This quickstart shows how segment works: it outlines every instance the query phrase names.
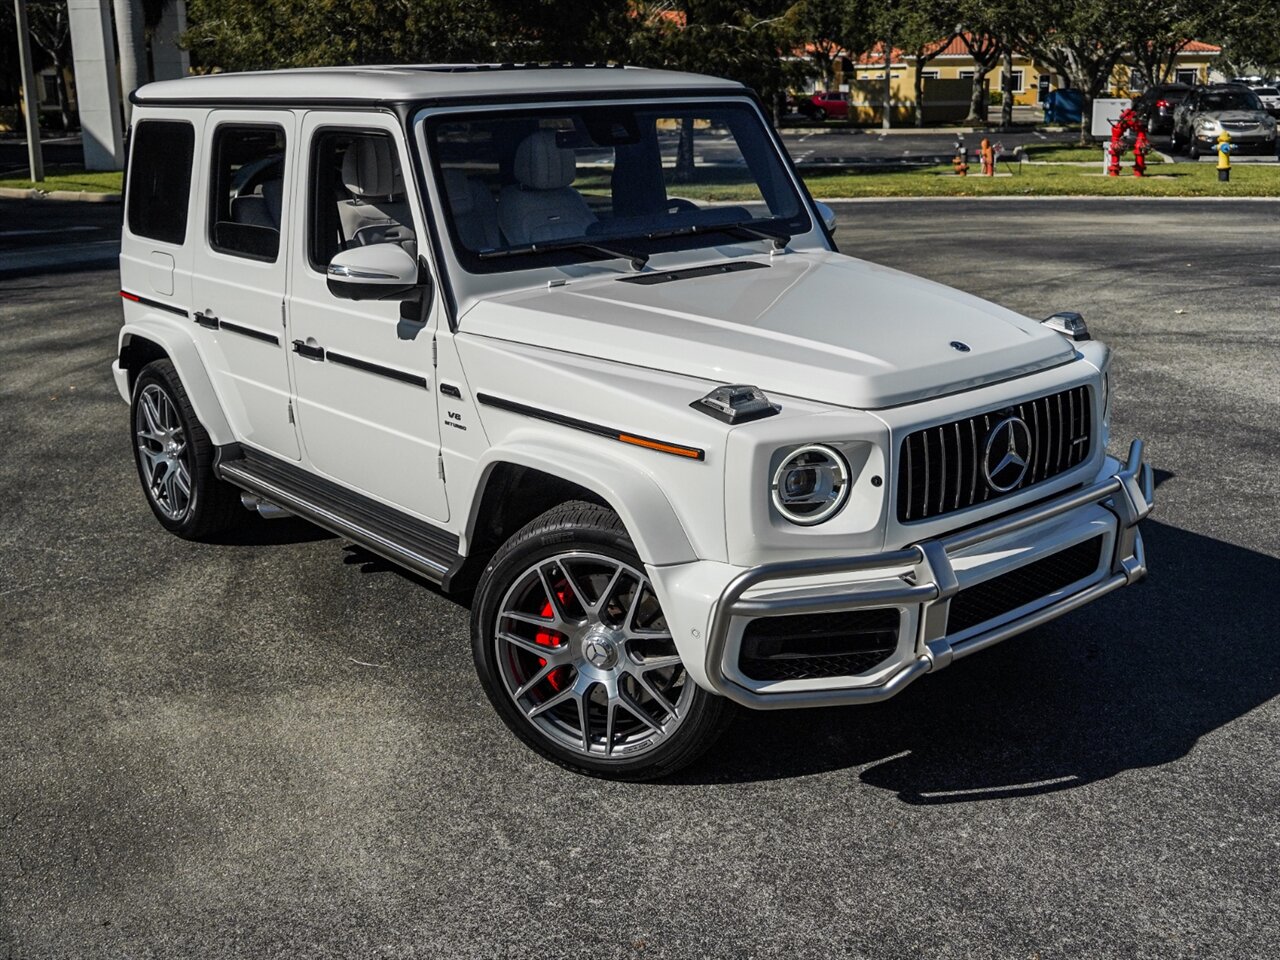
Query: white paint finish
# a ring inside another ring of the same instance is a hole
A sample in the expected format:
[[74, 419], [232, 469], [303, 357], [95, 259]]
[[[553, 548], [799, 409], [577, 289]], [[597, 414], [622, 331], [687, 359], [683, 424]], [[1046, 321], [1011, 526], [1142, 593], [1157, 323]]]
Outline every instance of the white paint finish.
[[78, 113], [81, 127], [85, 168], [89, 170], [121, 170], [124, 164], [121, 112], [113, 31], [110, 10], [105, 0], [67, 0], [73, 54]]
[[211, 99], [259, 103], [265, 98], [296, 99], [311, 101], [401, 101], [440, 97], [469, 97], [481, 102], [514, 96], [537, 98], [550, 94], [588, 89], [593, 91], [646, 92], [660, 98], [674, 89], [684, 90], [742, 88], [737, 82], [702, 75], [643, 68], [543, 68], [508, 70], [457, 70], [455, 65], [405, 65], [303, 68], [271, 71], [216, 74], [148, 84], [137, 91], [140, 100], [149, 103], [191, 99]]
[[[289, 421], [288, 408], [291, 393], [282, 310], [285, 294], [289, 237], [303, 226], [291, 200], [298, 169], [295, 116], [287, 111], [220, 110], [211, 112], [201, 135], [200, 161], [193, 179], [193, 192], [198, 201], [188, 226], [187, 243], [193, 254], [193, 274], [190, 309], [212, 314], [222, 321], [276, 336], [281, 342], [278, 346], [225, 329], [212, 330], [192, 324], [193, 334], [208, 362], [211, 376], [238, 439], [282, 458], [298, 460], [301, 454], [294, 424]], [[276, 260], [271, 263], [217, 251], [211, 245], [207, 205], [211, 188], [212, 146], [219, 127], [242, 125], [275, 125], [284, 129], [286, 139], [280, 244]]]
[[149, 259], [148, 280], [153, 292], [162, 296], [169, 297], [173, 295], [175, 289], [174, 284], [175, 260], [174, 256], [161, 250], [152, 250]]
[[[292, 234], [288, 241], [290, 269], [287, 341], [302, 340], [351, 358], [427, 379], [426, 388], [335, 362], [306, 359], [289, 349], [298, 425], [308, 465], [321, 475], [418, 517], [444, 522], [450, 516], [444, 483], [439, 476], [440, 428], [437, 417], [437, 385], [432, 360], [432, 340], [441, 308], [435, 299], [426, 323], [417, 322], [417, 306], [413, 307], [413, 320], [402, 320], [399, 302], [340, 300], [329, 291], [325, 273], [309, 264], [305, 224], [309, 187], [299, 181], [293, 195]], [[382, 114], [312, 111], [304, 115], [300, 129], [299, 168], [310, 169], [311, 138], [319, 129], [341, 127], [396, 132], [395, 120]], [[430, 259], [422, 212], [413, 196], [410, 201], [420, 252]], [[367, 254], [388, 243], [346, 251], [348, 255]], [[401, 145], [400, 164], [408, 165]]]
[[[727, 425], [690, 408], [689, 404], [707, 393], [713, 383], [531, 346], [460, 334], [455, 339], [471, 388], [477, 394], [488, 394], [627, 433], [707, 451], [702, 462], [636, 446], [484, 405], [477, 409], [494, 450], [501, 451], [511, 437], [535, 429], [553, 466], [562, 452], [620, 465], [669, 493], [671, 507], [699, 557], [725, 557], [723, 508], [724, 461], [722, 452]], [[585, 487], [605, 493], [587, 470]], [[457, 505], [461, 513], [468, 484], [464, 481]], [[658, 554], [640, 555], [647, 562], [676, 562], [657, 559]], [[643, 536], [630, 526], [633, 536]]]
[[[1064, 362], [1073, 355], [1066, 340], [1036, 322], [959, 291], [874, 264], [823, 250], [753, 258], [739, 245], [735, 259], [753, 259], [765, 268], [650, 285], [622, 282], [614, 275], [588, 277], [553, 289], [533, 288], [479, 304], [460, 323], [467, 332], [503, 339], [534, 342], [549, 347], [722, 382], [756, 384], [767, 391], [800, 396], [842, 406], [875, 409], [966, 389]], [[705, 262], [725, 262], [712, 251], [703, 251]], [[967, 353], [952, 348], [953, 339], [969, 346]]]

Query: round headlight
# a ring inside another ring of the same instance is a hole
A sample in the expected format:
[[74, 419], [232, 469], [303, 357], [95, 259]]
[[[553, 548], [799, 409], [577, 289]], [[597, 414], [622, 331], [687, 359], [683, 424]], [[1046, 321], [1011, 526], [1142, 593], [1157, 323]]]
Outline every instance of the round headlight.
[[801, 525], [818, 524], [834, 516], [845, 504], [850, 493], [849, 470], [844, 458], [835, 450], [823, 445], [807, 445], [792, 452], [785, 458], [774, 473], [771, 490], [772, 503], [789, 522]]

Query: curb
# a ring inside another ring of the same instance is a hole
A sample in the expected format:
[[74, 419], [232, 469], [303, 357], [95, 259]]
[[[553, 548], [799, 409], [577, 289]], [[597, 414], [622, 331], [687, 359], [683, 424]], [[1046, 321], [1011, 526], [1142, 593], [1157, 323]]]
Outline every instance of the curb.
[[9, 199], [44, 200], [85, 202], [100, 203], [119, 203], [122, 199], [121, 194], [108, 192], [54, 190], [48, 192], [37, 189], [0, 188], [0, 198]]

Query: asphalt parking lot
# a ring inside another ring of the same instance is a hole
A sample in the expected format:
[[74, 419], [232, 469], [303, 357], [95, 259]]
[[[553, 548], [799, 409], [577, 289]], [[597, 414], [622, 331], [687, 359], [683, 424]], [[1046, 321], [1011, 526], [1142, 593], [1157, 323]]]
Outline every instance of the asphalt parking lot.
[[[1116, 350], [1114, 438], [1145, 437], [1159, 477], [1158, 512], [1147, 525], [1151, 580], [922, 680], [892, 702], [854, 709], [742, 715], [716, 751], [674, 781], [636, 786], [584, 780], [541, 761], [507, 734], [472, 676], [465, 607], [343, 542], [292, 520], [263, 522], [225, 543], [191, 544], [166, 535], [146, 509], [130, 458], [127, 415], [108, 374], [121, 312], [112, 270], [30, 274], [0, 284], [0, 957], [880, 957], [1015, 958], [1273, 956], [1280, 934], [1280, 635], [1274, 611], [1280, 580], [1280, 202], [950, 200], [839, 204], [843, 250], [945, 281], [1036, 316], [1077, 308]], [[0, 225], [32, 218], [32, 208], [0, 200]]]

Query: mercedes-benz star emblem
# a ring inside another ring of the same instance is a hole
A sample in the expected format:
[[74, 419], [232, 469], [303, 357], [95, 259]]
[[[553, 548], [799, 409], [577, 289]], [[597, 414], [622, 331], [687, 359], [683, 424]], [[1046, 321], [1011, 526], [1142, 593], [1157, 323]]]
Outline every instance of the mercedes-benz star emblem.
[[1018, 416], [1010, 416], [996, 424], [987, 439], [983, 464], [985, 477], [991, 488], [998, 493], [1005, 493], [1017, 487], [1025, 476], [1030, 464], [1032, 452], [1032, 436], [1028, 425]]
[[608, 639], [601, 638], [590, 638], [584, 644], [582, 650], [584, 659], [594, 666], [604, 669], [611, 666], [615, 656], [615, 649]]
[[971, 349], [969, 345], [961, 341], [955, 340], [950, 342], [950, 346], [957, 351], [964, 353], [970, 352]]

